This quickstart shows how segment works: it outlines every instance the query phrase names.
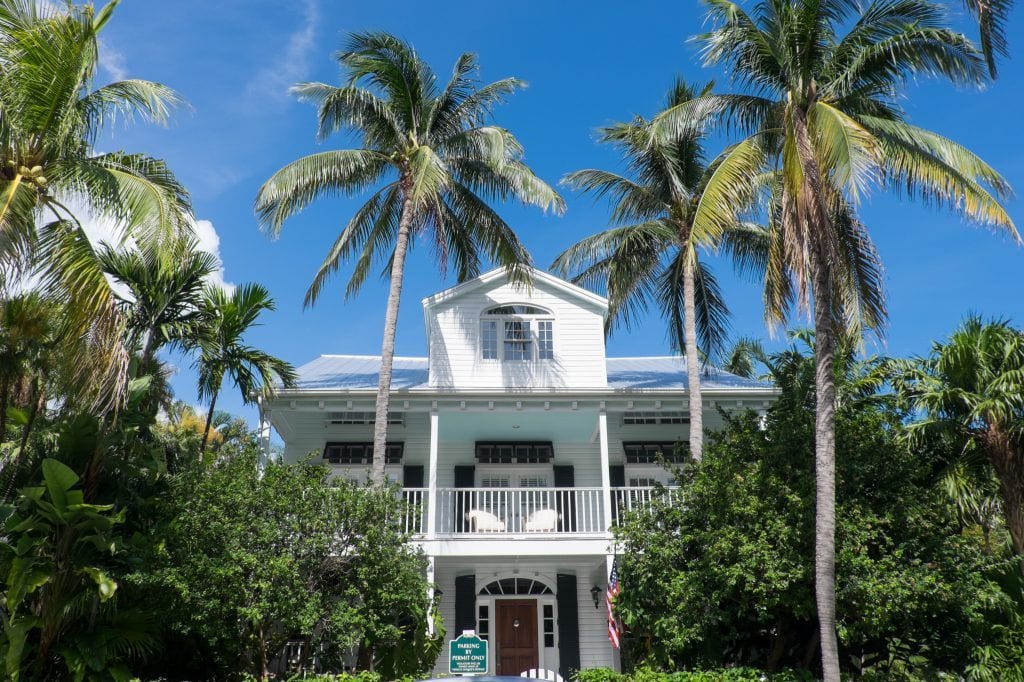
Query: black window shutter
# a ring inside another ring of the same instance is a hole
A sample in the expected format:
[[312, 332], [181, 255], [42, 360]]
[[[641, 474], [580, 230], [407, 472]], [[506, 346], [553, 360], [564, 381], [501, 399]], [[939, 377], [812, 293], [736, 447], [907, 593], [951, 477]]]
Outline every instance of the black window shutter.
[[476, 609], [475, 574], [457, 576], [455, 580], [455, 632], [450, 634], [452, 639], [457, 638], [465, 630], [476, 630]]
[[[625, 469], [624, 465], [609, 465], [609, 478], [611, 487], [625, 487]], [[619, 496], [613, 491], [611, 500], [612, 506], [612, 523], [617, 525], [619, 518]]]
[[559, 643], [559, 674], [568, 681], [580, 668], [579, 629], [578, 620], [577, 579], [575, 575], [563, 574], [557, 574], [556, 596]]
[[[454, 529], [459, 532], [469, 532], [469, 522], [466, 516], [472, 507], [472, 494], [468, 492], [455, 492]], [[454, 467], [454, 488], [474, 488], [475, 476], [475, 465], [460, 465]]]
[[405, 465], [403, 468], [403, 487], [408, 488], [424, 488], [424, 465]]
[[[556, 510], [559, 515], [558, 528], [560, 532], [576, 532], [577, 524], [574, 493], [570, 491], [566, 492], [557, 491]], [[571, 488], [575, 487], [574, 467], [570, 465], [553, 465], [554, 487], [559, 488]]]

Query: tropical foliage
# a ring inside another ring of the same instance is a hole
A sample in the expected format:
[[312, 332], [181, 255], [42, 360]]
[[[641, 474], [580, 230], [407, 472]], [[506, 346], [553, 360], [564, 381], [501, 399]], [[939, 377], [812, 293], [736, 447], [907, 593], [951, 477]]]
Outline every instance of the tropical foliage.
[[[665, 669], [745, 665], [769, 671], [787, 667], [821, 674], [816, 663], [818, 642], [813, 586], [814, 476], [813, 466], [815, 362], [809, 336], [801, 335], [797, 345], [769, 357], [767, 369], [783, 392], [764, 418], [752, 413], [731, 419], [723, 431], [712, 435], [702, 464], [677, 473], [684, 489], [656, 504], [653, 514], [632, 514], [618, 531], [622, 590], [614, 605], [629, 630], [629, 654], [634, 661]], [[837, 615], [842, 668], [849, 673], [879, 679], [931, 679], [940, 674], [962, 675], [987, 645], [997, 646], [1004, 641], [997, 623], [1011, 599], [999, 583], [1007, 553], [986, 549], [976, 525], [961, 525], [935, 477], [945, 453], [910, 448], [901, 436], [904, 417], [893, 394], [882, 394], [888, 364], [880, 359], [857, 360], [853, 344], [843, 341], [837, 354], [838, 440]]]
[[[379, 522], [400, 514], [400, 503], [390, 490], [331, 484], [327, 468], [308, 464], [258, 466], [259, 454], [252, 445], [210, 467], [193, 468], [175, 479], [150, 520], [160, 542], [154, 545], [143, 569], [126, 578], [139, 600], [158, 606], [163, 615], [169, 649], [149, 664], [153, 674], [189, 678], [228, 677], [238, 670], [266, 677], [270, 663], [287, 641], [304, 640], [306, 652], [317, 651], [319, 663], [340, 670], [349, 651], [358, 650], [359, 658], [391, 678], [426, 672], [438, 654], [440, 639], [426, 637], [427, 607], [423, 559], [394, 524]], [[192, 653], [184, 659], [176, 653], [184, 648]], [[395, 658], [396, 648], [407, 657]], [[422, 648], [411, 646], [419, 638]]]
[[894, 362], [894, 386], [920, 419], [909, 425], [910, 437], [916, 440], [948, 443], [959, 457], [948, 463], [947, 487], [981, 523], [985, 511], [993, 506], [989, 481], [995, 480], [1006, 526], [1015, 552], [1024, 558], [1024, 390], [1024, 333], [1002, 320], [987, 322], [976, 316], [968, 318], [946, 342], [936, 342], [929, 357]]
[[115, 227], [121, 242], [136, 238], [160, 240], [192, 231], [189, 195], [162, 161], [141, 154], [119, 151], [100, 153], [93, 148], [97, 137], [119, 119], [140, 118], [162, 124], [180, 98], [164, 85], [142, 80], [127, 80], [94, 87], [99, 58], [98, 35], [109, 20], [118, 2], [111, 2], [97, 12], [91, 5], [0, 1], [0, 105], [5, 113], [0, 119], [0, 286], [0, 294], [29, 277], [36, 279], [48, 296], [65, 304], [56, 337], [65, 348], [78, 348], [75, 378], [83, 398], [112, 408], [123, 395], [129, 354], [115, 340], [122, 327], [113, 292], [104, 275], [100, 257], [81, 224], [86, 217], [102, 218]]
[[[740, 221], [742, 213], [751, 207], [758, 191], [759, 175], [737, 175], [719, 159], [710, 161], [699, 129], [679, 129], [677, 135], [659, 134], [649, 121], [640, 117], [602, 129], [601, 141], [617, 148], [625, 159], [629, 176], [593, 169], [570, 173], [564, 180], [576, 189], [610, 199], [615, 227], [582, 240], [559, 256], [552, 268], [579, 284], [606, 290], [609, 300], [609, 322], [628, 325], [654, 303], [668, 323], [668, 334], [672, 349], [686, 355], [690, 424], [689, 447], [693, 459], [701, 459], [703, 439], [703, 405], [700, 381], [704, 359], [721, 353], [727, 333], [728, 309], [717, 282], [707, 263], [699, 259], [700, 251], [725, 248], [734, 253], [741, 268], [764, 262], [768, 236], [762, 227]], [[696, 98], [710, 95], [710, 85], [699, 88], [677, 81], [666, 97], [666, 109], [684, 107]]]
[[268, 291], [260, 284], [247, 284], [230, 291], [217, 287], [207, 287], [199, 314], [201, 321], [187, 344], [199, 350], [195, 362], [199, 377], [199, 396], [210, 403], [201, 448], [205, 449], [214, 416], [216, 401], [222, 387], [224, 378], [228, 376], [240, 392], [244, 402], [251, 405], [261, 395], [272, 393], [277, 385], [292, 386], [296, 376], [293, 367], [288, 363], [246, 343], [244, 337], [262, 312], [274, 309], [274, 303]]
[[[601, 139], [623, 154], [625, 172], [578, 171], [568, 183], [611, 203], [613, 227], [568, 249], [557, 266], [609, 292], [615, 320], [628, 326], [648, 304], [664, 311], [675, 349], [718, 356], [729, 371], [774, 382], [780, 396], [764, 414], [731, 415], [704, 447], [699, 420], [692, 424], [697, 460], [673, 472], [684, 488], [653, 499], [654, 514], [624, 513], [617, 522], [622, 592], [612, 605], [626, 625], [626, 674], [600, 669], [579, 674], [581, 682], [837, 679], [841, 671], [865, 679], [1024, 680], [1024, 334], [1008, 322], [971, 318], [925, 357], [897, 360], [861, 357], [862, 335], [886, 322], [879, 260], [857, 210], [869, 189], [890, 190], [951, 209], [1018, 239], [1003, 202], [1011, 189], [996, 171], [955, 142], [912, 125], [901, 105], [907, 80], [921, 73], [972, 86], [990, 76], [1006, 49], [1007, 1], [965, 3], [979, 24], [980, 46], [950, 27], [944, 8], [923, 0], [781, 0], [744, 9], [725, 0], [707, 0], [712, 31], [698, 38], [707, 63], [729, 68], [742, 92], [726, 95], [678, 83], [660, 113], [603, 129]], [[407, 512], [394, 489], [337, 482], [326, 467], [272, 461], [264, 435], [216, 407], [227, 381], [249, 404], [296, 380], [292, 365], [252, 344], [252, 329], [275, 305], [259, 283], [219, 289], [209, 282], [219, 263], [196, 243], [189, 195], [162, 161], [138, 153], [97, 151], [95, 141], [122, 118], [163, 123], [180, 98], [165, 86], [137, 79], [96, 87], [102, 31], [118, 6], [0, 0], [0, 667], [10, 680], [250, 679], [314, 668], [358, 671], [336, 679], [357, 682], [419, 678], [431, 671], [444, 639], [437, 604], [428, 602], [425, 562], [395, 521]], [[481, 83], [474, 55], [461, 55], [449, 80], [439, 79], [410, 45], [387, 33], [352, 34], [339, 55], [343, 84], [300, 83], [295, 93], [318, 106], [320, 137], [355, 132], [359, 148], [324, 151], [287, 164], [262, 186], [255, 207], [264, 227], [275, 237], [288, 219], [322, 197], [363, 195], [365, 202], [345, 225], [309, 287], [305, 303], [313, 305], [334, 272], [349, 266], [348, 296], [378, 267], [389, 283], [375, 430], [374, 476], [381, 483], [395, 330], [407, 251], [427, 243], [441, 272], [466, 281], [490, 262], [507, 268], [516, 283], [529, 284], [528, 252], [495, 208], [509, 200], [561, 212], [562, 199], [530, 170], [514, 135], [491, 122], [492, 111], [523, 85], [515, 78]], [[776, 326], [794, 311], [813, 310], [814, 329], [791, 334], [792, 345], [771, 355], [753, 338], [724, 349], [725, 307], [707, 265], [716, 252], [763, 276], [767, 317]], [[200, 408], [175, 399], [166, 352], [182, 353], [199, 374]], [[94, 244], [84, 230], [87, 217], [113, 226], [111, 243]], [[740, 136], [711, 159], [705, 141], [716, 132]], [[700, 377], [691, 374], [692, 406], [700, 416]]]
[[372, 268], [382, 266], [389, 283], [376, 410], [372, 479], [379, 484], [384, 480], [385, 445], [396, 326], [407, 252], [419, 240], [431, 245], [442, 276], [451, 264], [460, 283], [479, 274], [483, 257], [506, 268], [520, 281], [528, 280], [529, 255], [514, 232], [488, 202], [513, 200], [561, 212], [564, 201], [523, 162], [523, 148], [510, 131], [487, 122], [492, 110], [524, 85], [515, 77], [480, 85], [476, 55], [465, 53], [458, 58], [452, 76], [442, 88], [434, 72], [409, 44], [387, 33], [352, 34], [337, 58], [348, 79], [343, 86], [304, 82], [294, 87], [296, 95], [319, 106], [319, 137], [324, 138], [347, 129], [359, 135], [363, 148], [322, 152], [292, 162], [273, 175], [259, 190], [255, 208], [265, 228], [276, 237], [287, 219], [321, 196], [358, 194], [375, 188], [337, 238], [306, 293], [306, 305], [314, 304], [327, 280], [343, 264], [354, 262], [345, 295], [350, 296], [359, 291]]
[[770, 173], [768, 207], [771, 233], [765, 272], [765, 311], [770, 324], [778, 324], [792, 308], [813, 311], [818, 366], [816, 447], [817, 479], [816, 589], [825, 680], [835, 682], [840, 678], [835, 616], [835, 389], [832, 368], [837, 335], [866, 329], [881, 330], [886, 317], [878, 257], [867, 229], [856, 216], [860, 201], [870, 189], [881, 188], [956, 210], [975, 222], [1002, 230], [1020, 241], [1012, 221], [999, 201], [1010, 194], [1006, 181], [984, 161], [954, 141], [911, 124], [901, 101], [908, 80], [923, 73], [959, 85], [978, 86], [988, 78], [983, 54], [970, 39], [951, 28], [944, 8], [926, 0], [875, 0], [865, 6], [834, 0], [808, 0], [757, 4], [750, 13], [728, 0], [708, 0], [708, 18], [714, 29], [698, 37], [706, 64], [724, 66], [742, 90], [739, 94], [709, 94], [663, 112], [653, 124], [665, 137], [703, 126], [710, 119], [744, 135], [721, 160], [721, 166], [742, 177]]

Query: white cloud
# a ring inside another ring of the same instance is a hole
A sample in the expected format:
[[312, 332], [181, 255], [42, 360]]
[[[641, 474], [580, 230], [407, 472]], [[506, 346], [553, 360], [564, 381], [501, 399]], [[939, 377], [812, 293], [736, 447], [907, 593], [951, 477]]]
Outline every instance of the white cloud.
[[[64, 204], [77, 219], [94, 247], [106, 244], [114, 248], [133, 248], [136, 242], [125, 234], [124, 225], [113, 219], [93, 214], [85, 205], [74, 199], [66, 199]], [[220, 237], [211, 221], [207, 220], [197, 220], [192, 223], [193, 232], [200, 249], [214, 255], [218, 262], [218, 268], [207, 277], [208, 283], [233, 291], [236, 285], [225, 280], [223, 263], [220, 251]], [[36, 288], [41, 280], [40, 275], [32, 275], [10, 284], [11, 291], [27, 291]], [[119, 295], [130, 298], [129, 290], [122, 284], [108, 277], [112, 287]]]
[[306, 0], [303, 23], [298, 29], [290, 34], [282, 51], [269, 51], [275, 58], [273, 64], [259, 70], [246, 88], [248, 98], [282, 102], [287, 100], [290, 88], [307, 74], [310, 53], [315, 44], [319, 15], [319, 11], [316, 0]]
[[230, 292], [234, 290], [235, 285], [225, 281], [223, 263], [220, 252], [220, 237], [211, 221], [207, 220], [196, 220], [192, 227], [199, 244], [199, 248], [217, 257], [220, 267], [207, 278], [210, 283], [226, 289]]
[[111, 46], [107, 41], [99, 40], [99, 65], [109, 76], [111, 81], [121, 81], [126, 79], [128, 75], [124, 54], [120, 51]]

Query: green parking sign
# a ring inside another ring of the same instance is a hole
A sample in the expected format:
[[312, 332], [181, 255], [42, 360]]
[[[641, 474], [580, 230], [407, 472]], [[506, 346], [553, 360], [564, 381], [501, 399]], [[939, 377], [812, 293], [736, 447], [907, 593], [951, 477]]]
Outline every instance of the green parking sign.
[[488, 665], [487, 642], [476, 635], [474, 631], [468, 630], [449, 643], [449, 674], [465, 675], [486, 674]]

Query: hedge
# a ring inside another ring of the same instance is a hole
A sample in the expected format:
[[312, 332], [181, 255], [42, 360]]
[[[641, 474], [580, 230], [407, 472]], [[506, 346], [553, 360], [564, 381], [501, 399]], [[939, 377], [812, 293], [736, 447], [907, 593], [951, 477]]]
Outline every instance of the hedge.
[[576, 676], [577, 682], [809, 682], [816, 679], [806, 671], [785, 671], [770, 673], [758, 669], [737, 667], [714, 670], [662, 672], [649, 669], [638, 669], [629, 674], [618, 673], [610, 669], [600, 668], [580, 671]]

